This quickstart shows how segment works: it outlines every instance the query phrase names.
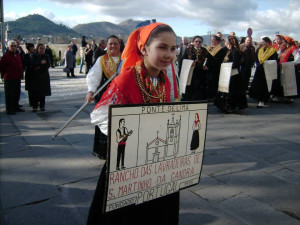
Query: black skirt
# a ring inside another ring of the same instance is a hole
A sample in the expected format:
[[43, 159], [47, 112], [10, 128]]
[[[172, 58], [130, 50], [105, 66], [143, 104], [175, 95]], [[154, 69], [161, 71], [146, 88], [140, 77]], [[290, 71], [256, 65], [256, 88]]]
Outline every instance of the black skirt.
[[106, 159], [107, 151], [107, 135], [103, 134], [97, 125], [95, 127], [94, 143], [93, 150], [93, 155], [100, 158], [101, 159]]
[[218, 93], [215, 99], [215, 100], [214, 104], [221, 110], [225, 112], [230, 112], [228, 111], [239, 109], [243, 109], [247, 108], [247, 102], [246, 93], [242, 85], [242, 79], [241, 74], [233, 75], [230, 79], [229, 89], [229, 93], [219, 92]]
[[105, 182], [107, 178], [106, 173], [106, 163], [101, 172], [90, 208], [88, 218], [87, 225], [151, 225], [155, 224], [156, 225], [178, 225], [179, 221], [179, 192], [174, 193], [151, 201], [143, 203], [138, 205], [130, 206], [116, 210], [106, 213], [103, 212], [104, 202], [105, 186]]
[[270, 95], [268, 89], [267, 83], [264, 70], [263, 65], [258, 65], [255, 72], [254, 77], [251, 83], [249, 91], [249, 96], [254, 99], [258, 101], [268, 102], [270, 97]]
[[199, 146], [199, 132], [198, 130], [194, 130], [193, 133], [190, 147], [190, 151], [191, 149], [192, 151], [197, 149]]

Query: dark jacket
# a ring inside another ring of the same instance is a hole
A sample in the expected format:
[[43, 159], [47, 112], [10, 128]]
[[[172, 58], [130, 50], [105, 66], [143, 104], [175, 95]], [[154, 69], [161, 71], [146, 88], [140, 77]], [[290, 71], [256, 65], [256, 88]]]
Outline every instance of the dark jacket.
[[33, 73], [33, 69], [31, 61], [31, 55], [30, 53], [26, 53], [24, 56], [25, 74], [25, 90], [30, 90], [30, 84], [32, 83], [31, 81]]
[[85, 56], [85, 60], [88, 64], [92, 65], [93, 59], [93, 50], [92, 49], [90, 50], [91, 49], [86, 49]]
[[105, 54], [106, 52], [106, 51], [99, 47], [93, 52], [93, 65], [95, 63], [98, 58], [99, 57]]
[[240, 49], [242, 53], [241, 63], [242, 65], [246, 65], [253, 66], [255, 61], [256, 53], [255, 55], [255, 50], [254, 46], [247, 46], [245, 43], [240, 45]]
[[231, 62], [233, 63], [232, 65], [232, 69], [238, 68], [236, 69], [240, 70], [241, 60], [241, 53], [235, 48], [234, 47], [228, 56], [228, 58], [227, 62]]
[[74, 44], [71, 46], [71, 50], [74, 56], [75, 54], [75, 57], [78, 49], [76, 44]]
[[[45, 96], [50, 96], [51, 94], [50, 78], [49, 74], [50, 60], [48, 55], [44, 54], [40, 56], [36, 53], [32, 54], [31, 55], [31, 61], [33, 70], [32, 74], [32, 78], [30, 81], [30, 90], [34, 95]], [[48, 61], [45, 65], [40, 62], [44, 60]]]
[[65, 59], [65, 67], [68, 67], [70, 69], [75, 68], [76, 60], [75, 56], [71, 53], [73, 52], [67, 50], [64, 55]]

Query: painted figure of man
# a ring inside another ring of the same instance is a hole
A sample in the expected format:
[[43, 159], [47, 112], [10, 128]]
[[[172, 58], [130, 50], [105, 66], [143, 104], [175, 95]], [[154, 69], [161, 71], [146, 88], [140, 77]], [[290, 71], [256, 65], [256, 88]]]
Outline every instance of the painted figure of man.
[[126, 142], [129, 135], [130, 136], [132, 133], [132, 129], [129, 133], [125, 125], [125, 119], [123, 118], [122, 117], [119, 121], [119, 127], [117, 131], [116, 132], [116, 141], [118, 142], [117, 157], [117, 164], [116, 169], [119, 170], [120, 170], [120, 160], [121, 162], [121, 169], [125, 169], [124, 163], [125, 153]]

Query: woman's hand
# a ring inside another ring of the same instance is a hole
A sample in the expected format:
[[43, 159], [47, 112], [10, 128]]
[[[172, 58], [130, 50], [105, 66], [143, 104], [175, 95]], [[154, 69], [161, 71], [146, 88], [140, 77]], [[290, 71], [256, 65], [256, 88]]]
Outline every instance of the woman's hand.
[[42, 64], [46, 64], [48, 62], [46, 60], [42, 60], [41, 63]]
[[88, 102], [95, 101], [94, 97], [93, 99], [94, 92], [91, 92], [91, 91], [87, 93], [86, 98], [86, 102]]

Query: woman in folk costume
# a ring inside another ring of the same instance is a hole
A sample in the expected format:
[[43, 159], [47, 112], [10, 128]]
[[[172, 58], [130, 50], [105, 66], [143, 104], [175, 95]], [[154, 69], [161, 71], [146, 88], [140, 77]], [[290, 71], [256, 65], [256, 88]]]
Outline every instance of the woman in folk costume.
[[213, 35], [211, 38], [211, 45], [207, 48], [208, 52], [212, 55], [213, 59], [211, 68], [208, 73], [207, 86], [208, 84], [208, 99], [209, 101], [213, 101], [217, 93], [218, 87], [220, 68], [227, 51], [226, 52], [227, 49], [222, 47], [220, 43], [221, 43], [221, 40], [219, 36]]
[[[283, 39], [280, 49], [277, 53], [278, 53], [279, 57], [279, 64], [278, 62], [279, 67], [282, 63], [290, 62], [293, 61], [296, 67], [300, 62], [300, 54], [299, 49], [295, 42], [291, 37], [285, 36]], [[273, 81], [271, 94], [273, 95], [272, 100], [272, 101], [276, 102], [280, 100], [291, 102], [293, 102], [293, 101], [292, 97], [289, 97], [285, 98], [283, 94], [283, 87], [281, 86], [280, 71], [280, 67], [279, 68], [278, 75], [277, 79]], [[299, 90], [299, 84], [300, 80], [299, 73], [296, 69], [297, 86], [298, 90]]]
[[[185, 94], [182, 95], [182, 101], [203, 100], [207, 100], [207, 76], [211, 61], [212, 61], [212, 57], [209, 53], [206, 48], [202, 47], [203, 38], [200, 36], [195, 36], [193, 39], [193, 44], [191, 47], [187, 48], [184, 54], [183, 59], [189, 59], [194, 61], [192, 65], [194, 68], [190, 85], [187, 85], [186, 88]], [[179, 67], [182, 68], [182, 66]]]
[[[105, 88], [93, 99], [94, 92], [106, 82], [117, 70], [118, 66], [121, 68], [119, 64], [120, 64], [121, 58], [120, 45], [120, 41], [118, 37], [112, 34], [107, 40], [107, 53], [99, 57], [93, 66], [89, 71], [87, 75], [88, 95], [87, 93], [86, 100], [88, 102], [94, 101], [98, 102], [103, 94], [106, 90]], [[98, 126], [95, 126], [95, 132], [94, 141], [93, 154], [101, 159], [105, 159], [106, 157], [107, 144], [107, 140], [106, 136], [100, 130]]]
[[269, 100], [270, 95], [268, 89], [265, 73], [263, 65], [265, 61], [270, 60], [277, 60], [278, 62], [278, 55], [276, 51], [271, 45], [271, 40], [267, 37], [263, 37], [261, 43], [262, 47], [257, 51], [257, 56], [256, 61], [257, 65], [253, 80], [252, 80], [249, 91], [249, 96], [254, 99], [258, 101], [257, 109], [258, 108], [262, 108]]
[[282, 43], [284, 39], [284, 36], [283, 36], [279, 34], [275, 35], [275, 43], [273, 43], [273, 49], [274, 47], [277, 52], [280, 50]]
[[[170, 102], [170, 83], [165, 73], [166, 69], [174, 60], [176, 53], [176, 36], [172, 28], [167, 25], [160, 23], [154, 23], [147, 26], [139, 28], [132, 33], [129, 38], [126, 46], [122, 55], [124, 62], [121, 74], [113, 80], [109, 88], [103, 95], [100, 101], [91, 114], [92, 123], [99, 125], [102, 132], [106, 134], [108, 121], [107, 110], [109, 104], [137, 104], [166, 102]], [[178, 224], [179, 216], [179, 192], [174, 193], [142, 204], [130, 206], [103, 214], [103, 207], [105, 188], [105, 182], [107, 178], [106, 171], [106, 164], [105, 164], [100, 175], [93, 200], [90, 209], [87, 224], [98, 224], [129, 225], [168, 224], [172, 225]]]
[[247, 100], [245, 91], [242, 85], [242, 76], [239, 71], [241, 59], [241, 54], [237, 38], [234, 36], [228, 36], [225, 45], [226, 45], [227, 51], [225, 56], [223, 60], [223, 63], [232, 62], [232, 73], [230, 78], [229, 89], [229, 93], [225, 93], [219, 91], [215, 99], [215, 105], [221, 110], [226, 113], [232, 112], [238, 109], [243, 109], [247, 107]]

